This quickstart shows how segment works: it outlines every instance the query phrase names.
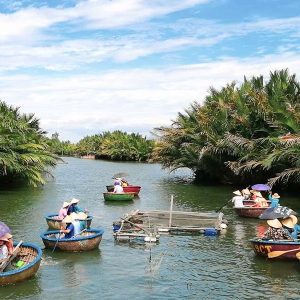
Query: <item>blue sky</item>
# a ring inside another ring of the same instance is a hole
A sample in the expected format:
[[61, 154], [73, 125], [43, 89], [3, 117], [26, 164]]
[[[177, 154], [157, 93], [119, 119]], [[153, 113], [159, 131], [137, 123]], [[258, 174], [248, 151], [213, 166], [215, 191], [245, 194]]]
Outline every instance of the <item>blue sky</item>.
[[136, 132], [149, 136], [154, 127], [169, 125], [174, 118], [194, 101], [202, 102], [210, 86], [218, 88], [232, 81], [242, 82], [243, 76], [262, 75], [268, 76], [269, 72], [283, 68], [289, 68], [290, 72], [299, 74], [300, 66], [300, 2], [296, 0], [244, 0], [84, 0], [14, 1], [0, 0], [0, 99], [11, 105], [20, 107], [22, 112], [33, 113], [40, 119], [41, 127], [50, 133], [58, 132], [61, 139], [76, 142], [85, 136], [118, 129], [129, 132]]

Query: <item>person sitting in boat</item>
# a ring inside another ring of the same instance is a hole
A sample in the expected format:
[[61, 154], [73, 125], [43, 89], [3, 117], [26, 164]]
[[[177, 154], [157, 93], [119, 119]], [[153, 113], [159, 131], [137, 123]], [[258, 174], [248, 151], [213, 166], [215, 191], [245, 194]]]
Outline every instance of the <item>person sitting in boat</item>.
[[10, 256], [7, 244], [9, 241], [5, 236], [1, 236], [3, 237], [0, 237], [0, 263], [3, 259], [4, 260]]
[[129, 185], [127, 181], [126, 179], [125, 181], [124, 177], [121, 181], [121, 186], [123, 187], [127, 187]]
[[120, 182], [115, 182], [113, 193], [124, 193], [123, 187], [121, 186]]
[[247, 188], [242, 190], [242, 194], [245, 200], [249, 200], [251, 195], [250, 190]]
[[300, 232], [300, 225], [297, 224], [298, 219], [297, 218], [296, 216], [292, 215], [289, 216], [289, 217], [281, 221], [283, 228], [284, 228], [288, 231], [291, 238], [294, 239], [298, 239], [298, 235]]
[[74, 213], [83, 212], [87, 212], [87, 210], [86, 209], [82, 209], [82, 208], [78, 206], [78, 204], [80, 200], [76, 199], [77, 198], [72, 198], [70, 202], [70, 205], [68, 209], [68, 215], [69, 215], [74, 212]]
[[67, 215], [62, 221], [62, 223], [66, 224], [66, 228], [65, 229], [63, 228], [60, 229], [60, 233], [65, 233], [64, 238], [68, 239], [73, 237], [75, 235], [74, 230], [75, 232], [75, 227], [73, 223], [74, 222], [73, 218], [69, 215]]
[[68, 210], [70, 203], [65, 201], [62, 206], [60, 210], [59, 211], [57, 218], [57, 219], [61, 220], [65, 218], [67, 216], [68, 212]]
[[267, 207], [269, 206], [267, 200], [263, 197], [261, 193], [257, 191], [253, 191], [253, 196], [252, 198], [255, 202], [256, 203], [252, 206], [255, 207]]
[[275, 208], [279, 206], [279, 201], [280, 195], [276, 193], [272, 194], [272, 191], [269, 191], [268, 199], [271, 201], [270, 207], [273, 208]]
[[234, 191], [233, 194], [235, 195], [237, 195], [232, 198], [232, 202], [234, 203], [234, 208], [239, 208], [244, 207], [244, 206], [243, 202], [245, 198], [244, 197], [243, 195], [242, 197], [242, 193], [238, 190], [236, 191]]
[[69, 216], [73, 219], [72, 223], [74, 227], [74, 234], [75, 236], [79, 234], [81, 230], [81, 222], [82, 216], [80, 214], [82, 213], [73, 213]]
[[122, 185], [122, 178], [118, 177], [117, 178], [113, 178], [115, 179], [114, 182], [114, 186], [117, 185]]
[[3, 237], [8, 240], [6, 243], [5, 243], [8, 249], [10, 256], [13, 252], [14, 248], [13, 244], [13, 240], [12, 236], [13, 237], [10, 233], [6, 233]]
[[292, 240], [287, 230], [283, 228], [282, 223], [277, 219], [273, 219], [275, 220], [267, 220], [267, 225], [268, 223], [269, 227], [265, 233], [262, 239], [273, 240]]
[[78, 226], [76, 222], [76, 224], [73, 223], [73, 224], [75, 227], [75, 235], [77, 234], [84, 229], [87, 228], [87, 223], [86, 218], [87, 220], [87, 216], [84, 212], [81, 212], [77, 213], [73, 213], [70, 215], [75, 221], [79, 221], [79, 232], [76, 226]]

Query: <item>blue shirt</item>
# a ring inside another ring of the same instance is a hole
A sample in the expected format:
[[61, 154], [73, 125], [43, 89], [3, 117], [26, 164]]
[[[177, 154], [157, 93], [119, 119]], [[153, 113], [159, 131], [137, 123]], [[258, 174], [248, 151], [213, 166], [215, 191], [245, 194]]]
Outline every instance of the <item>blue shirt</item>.
[[272, 195], [269, 195], [268, 198], [271, 202], [270, 206], [271, 208], [275, 208], [279, 206], [279, 199], [275, 198], [272, 198]]
[[69, 230], [70, 230], [70, 232], [65, 234], [65, 238], [68, 239], [73, 237], [74, 235], [74, 226], [71, 222], [69, 225], [67, 225], [66, 229]]
[[80, 208], [77, 204], [74, 204], [70, 205], [68, 210], [68, 214], [70, 214], [74, 212], [76, 213], [80, 212], [84, 212], [84, 210]]
[[298, 239], [298, 235], [300, 232], [300, 225], [296, 224], [294, 227], [294, 230], [291, 234], [292, 238], [297, 239]]

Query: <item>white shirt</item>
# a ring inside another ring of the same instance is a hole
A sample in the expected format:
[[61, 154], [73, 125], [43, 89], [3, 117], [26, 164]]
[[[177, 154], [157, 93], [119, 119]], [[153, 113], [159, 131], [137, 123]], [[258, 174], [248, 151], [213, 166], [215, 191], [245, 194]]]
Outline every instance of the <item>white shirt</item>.
[[244, 207], [244, 206], [243, 202], [244, 198], [243, 196], [235, 196], [232, 198], [232, 202], [234, 202], [234, 206], [235, 208], [239, 208]]
[[6, 245], [2, 245], [1, 247], [0, 245], [0, 259], [6, 259], [8, 256], [8, 249]]
[[120, 185], [116, 185], [114, 188], [114, 193], [123, 193], [124, 192], [122, 187]]
[[74, 229], [74, 236], [79, 234], [81, 230], [80, 229], [80, 222], [79, 220], [75, 220], [71, 223], [73, 223]]

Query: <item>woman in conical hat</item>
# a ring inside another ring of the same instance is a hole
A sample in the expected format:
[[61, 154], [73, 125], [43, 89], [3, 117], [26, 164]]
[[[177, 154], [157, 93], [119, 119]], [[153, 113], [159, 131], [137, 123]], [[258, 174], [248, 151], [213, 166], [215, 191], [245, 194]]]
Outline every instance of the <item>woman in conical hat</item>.
[[280, 195], [277, 193], [272, 194], [272, 191], [269, 191], [268, 199], [271, 201], [270, 207], [275, 208], [279, 206], [279, 201]]
[[269, 226], [268, 230], [265, 233], [263, 239], [274, 240], [291, 240], [291, 238], [287, 230], [283, 228], [281, 223], [278, 219], [275, 219], [271, 220], [267, 220], [267, 223]]
[[75, 233], [75, 228], [73, 224], [74, 220], [70, 215], [67, 215], [61, 222], [66, 224], [66, 228], [65, 229], [61, 228], [60, 232], [65, 234], [64, 238], [68, 239], [73, 237]]
[[290, 236], [294, 239], [298, 239], [298, 235], [300, 232], [300, 225], [297, 224], [298, 219], [297, 218], [296, 216], [292, 215], [289, 216], [289, 217], [281, 221], [281, 222], [284, 228], [285, 227], [290, 234]]
[[72, 198], [70, 201], [70, 205], [68, 210], [68, 214], [70, 214], [74, 212], [76, 213], [81, 212], [86, 212], [87, 210], [82, 209], [78, 204], [80, 200], [75, 198]]
[[69, 205], [70, 207], [70, 203], [65, 201], [64, 203], [63, 201], [63, 204], [60, 210], [58, 215], [58, 219], [61, 220], [63, 219], [67, 216], [68, 210]]

